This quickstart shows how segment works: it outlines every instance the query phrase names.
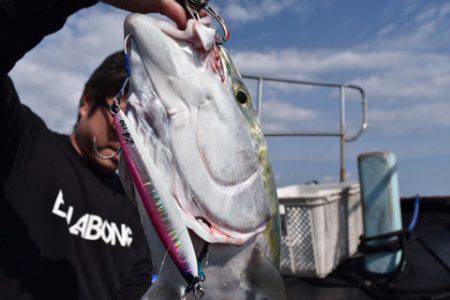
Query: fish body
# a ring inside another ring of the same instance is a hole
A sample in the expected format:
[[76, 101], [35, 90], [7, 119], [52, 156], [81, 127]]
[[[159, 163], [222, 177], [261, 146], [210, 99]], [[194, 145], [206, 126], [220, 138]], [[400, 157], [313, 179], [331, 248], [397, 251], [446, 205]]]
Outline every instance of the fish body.
[[[155, 194], [164, 199], [166, 206], [176, 218], [173, 224], [184, 237], [179, 253], [187, 265], [193, 265], [191, 246], [198, 257], [205, 244], [209, 244], [207, 257], [200, 262], [207, 279], [202, 284], [206, 299], [284, 299], [283, 282], [278, 272], [280, 241], [279, 233], [278, 204], [273, 176], [268, 158], [267, 145], [250, 95], [227, 51], [223, 47], [215, 45], [215, 31], [207, 26], [208, 20], [189, 20], [186, 30], [180, 31], [174, 25], [139, 14], [132, 14], [125, 20], [125, 35], [131, 37], [127, 46], [131, 70], [130, 91], [126, 113], [123, 118], [141, 157], [136, 168], [143, 174], [147, 174]], [[170, 299], [183, 296], [186, 286], [186, 277], [167, 245], [146, 206], [145, 193], [140, 191], [123, 152], [119, 170], [120, 177], [130, 197], [136, 199], [142, 212], [143, 221], [153, 259], [159, 267], [159, 279], [146, 295], [150, 299]], [[189, 228], [190, 240], [184, 235]], [[190, 270], [194, 275], [199, 270]]]

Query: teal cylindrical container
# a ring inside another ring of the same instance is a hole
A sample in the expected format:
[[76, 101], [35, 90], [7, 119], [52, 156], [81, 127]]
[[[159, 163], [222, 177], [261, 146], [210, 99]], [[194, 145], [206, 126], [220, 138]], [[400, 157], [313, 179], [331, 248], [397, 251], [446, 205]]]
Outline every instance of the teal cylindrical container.
[[[383, 151], [381, 152], [373, 152], [361, 154], [358, 158], [359, 175], [360, 181], [363, 204], [364, 226], [364, 234], [366, 238], [369, 238], [401, 230], [402, 224], [396, 156], [392, 152]], [[366, 253], [364, 257], [365, 268], [369, 272], [382, 275], [391, 273], [397, 270], [397, 268], [401, 261], [402, 249], [394, 252], [388, 252]], [[378, 239], [373, 241], [367, 242], [367, 246], [380, 246], [400, 237], [396, 236], [385, 239], [386, 240]]]

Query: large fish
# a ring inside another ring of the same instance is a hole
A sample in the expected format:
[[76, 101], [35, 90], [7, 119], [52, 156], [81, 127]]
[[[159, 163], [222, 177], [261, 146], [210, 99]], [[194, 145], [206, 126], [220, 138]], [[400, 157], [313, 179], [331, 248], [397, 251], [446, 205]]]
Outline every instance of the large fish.
[[[205, 299], [281, 299], [285, 297], [283, 282], [278, 272], [279, 256], [279, 237], [278, 204], [272, 171], [268, 159], [267, 145], [250, 95], [226, 50], [215, 43], [215, 30], [207, 26], [208, 20], [189, 20], [186, 30], [180, 31], [173, 24], [138, 14], [127, 16], [125, 24], [126, 45], [131, 68], [130, 88], [126, 114], [121, 112], [116, 120], [123, 145], [131, 140], [132, 151], [123, 151], [119, 172], [129, 197], [136, 199], [142, 211], [144, 226], [159, 278], [145, 296], [150, 299], [173, 299], [193, 296], [193, 292], [186, 295], [186, 282], [203, 271], [206, 279], [202, 283]], [[209, 243], [207, 254], [196, 267], [196, 259]], [[133, 150], [139, 156], [133, 162]], [[156, 206], [149, 199], [156, 200]]]

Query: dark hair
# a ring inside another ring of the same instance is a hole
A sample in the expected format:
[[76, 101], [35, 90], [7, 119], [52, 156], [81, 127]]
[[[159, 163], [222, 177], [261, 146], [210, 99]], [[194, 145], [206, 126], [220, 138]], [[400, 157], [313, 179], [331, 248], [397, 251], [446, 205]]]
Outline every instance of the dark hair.
[[[106, 57], [103, 61], [92, 74], [86, 83], [80, 100], [79, 107], [83, 106], [84, 98], [91, 102], [91, 107], [88, 115], [90, 118], [97, 108], [106, 106], [106, 100], [115, 96], [116, 96], [125, 80], [127, 75], [125, 64], [125, 56], [123, 51], [118, 51]], [[80, 119], [80, 114], [78, 114], [77, 120], [75, 127], [75, 129]]]

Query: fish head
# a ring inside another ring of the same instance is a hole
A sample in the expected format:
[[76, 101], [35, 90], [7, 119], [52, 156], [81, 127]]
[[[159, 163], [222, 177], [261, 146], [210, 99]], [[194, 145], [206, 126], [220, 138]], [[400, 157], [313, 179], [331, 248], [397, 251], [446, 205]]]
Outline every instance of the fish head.
[[170, 23], [139, 14], [132, 14], [125, 20], [125, 35], [130, 37], [126, 47], [131, 67], [130, 94], [127, 105], [127, 115], [133, 128], [137, 133], [148, 159], [153, 161], [155, 170], [150, 170], [160, 178], [154, 186], [161, 196], [173, 198], [187, 227], [202, 239], [208, 242], [240, 245], [264, 231], [273, 231], [278, 207], [273, 177], [269, 162], [266, 142], [249, 92], [225, 48], [215, 44], [215, 30], [208, 26], [208, 20], [189, 20], [186, 29], [182, 31]]

